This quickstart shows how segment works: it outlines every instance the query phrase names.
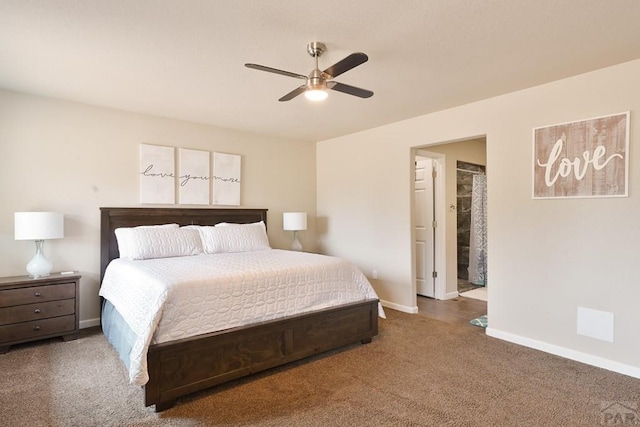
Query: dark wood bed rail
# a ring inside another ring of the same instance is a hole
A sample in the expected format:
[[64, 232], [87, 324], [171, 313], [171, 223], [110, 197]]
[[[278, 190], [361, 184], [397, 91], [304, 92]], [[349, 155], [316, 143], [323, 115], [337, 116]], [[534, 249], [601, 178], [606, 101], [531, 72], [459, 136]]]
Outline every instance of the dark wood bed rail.
[[154, 345], [149, 348], [148, 361], [150, 381], [145, 385], [145, 406], [154, 405], [157, 412], [174, 406], [176, 400], [180, 397], [236, 379], [354, 343], [368, 344], [378, 332], [378, 300], [367, 300], [274, 320], [202, 335], [172, 342]]

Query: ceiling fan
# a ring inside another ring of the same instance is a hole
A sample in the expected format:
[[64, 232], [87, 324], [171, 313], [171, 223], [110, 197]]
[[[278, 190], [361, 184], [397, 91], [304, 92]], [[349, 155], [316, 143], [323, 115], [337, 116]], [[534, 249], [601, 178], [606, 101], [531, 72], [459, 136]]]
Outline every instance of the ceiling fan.
[[307, 46], [307, 51], [309, 55], [315, 58], [315, 67], [308, 76], [281, 70], [261, 65], [249, 63], [244, 65], [249, 68], [264, 71], [300, 79], [305, 80], [305, 84], [302, 85], [280, 98], [279, 101], [288, 101], [303, 93], [308, 99], [317, 101], [325, 99], [328, 96], [327, 89], [333, 90], [362, 98], [368, 98], [374, 95], [372, 91], [333, 81], [334, 78], [364, 63], [368, 60], [368, 56], [363, 52], [352, 53], [340, 61], [321, 72], [318, 65], [318, 58], [326, 51], [326, 47], [323, 43], [317, 42], [310, 42]]

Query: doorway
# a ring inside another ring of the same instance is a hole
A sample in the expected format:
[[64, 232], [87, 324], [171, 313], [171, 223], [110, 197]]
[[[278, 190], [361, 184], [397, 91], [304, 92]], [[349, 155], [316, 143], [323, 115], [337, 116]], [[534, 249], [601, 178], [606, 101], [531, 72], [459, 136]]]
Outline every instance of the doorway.
[[471, 234], [472, 222], [472, 202], [474, 182], [474, 176], [479, 175], [484, 175], [486, 170], [485, 165], [476, 164], [458, 160], [456, 161], [457, 213], [456, 217], [457, 229], [457, 266], [458, 292], [463, 293], [480, 287], [469, 278]]
[[[459, 297], [458, 284], [458, 210], [460, 203], [457, 197], [457, 161], [483, 166], [488, 169], [486, 165], [486, 138], [482, 136], [473, 138], [424, 147], [416, 148], [412, 151], [412, 165], [415, 169], [415, 159], [419, 156], [437, 160], [440, 170], [437, 174], [435, 185], [434, 202], [436, 213], [436, 225], [435, 248], [431, 253], [427, 252], [427, 256], [435, 254], [435, 270], [437, 274], [436, 283], [441, 284], [435, 286], [435, 299], [453, 299]], [[418, 234], [416, 218], [420, 215], [415, 205], [412, 209], [413, 268], [414, 292], [417, 301], [420, 296], [417, 280], [422, 277], [428, 280], [428, 271], [424, 272], [419, 270], [420, 266], [417, 257], [422, 256], [417, 239]], [[412, 174], [412, 190], [416, 189], [416, 176]], [[430, 245], [426, 241], [422, 247], [426, 248]], [[417, 205], [415, 195], [412, 203]]]

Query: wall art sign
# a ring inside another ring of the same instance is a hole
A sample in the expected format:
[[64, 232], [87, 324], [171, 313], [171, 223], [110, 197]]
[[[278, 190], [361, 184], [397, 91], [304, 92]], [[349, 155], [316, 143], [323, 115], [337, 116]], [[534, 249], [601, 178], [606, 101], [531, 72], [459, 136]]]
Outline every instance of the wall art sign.
[[159, 146], [155, 145], [140, 144], [140, 202], [143, 204], [175, 204], [175, 164], [174, 155], [175, 151], [174, 147]]
[[210, 152], [205, 151], [179, 148], [179, 175], [178, 179], [179, 187], [179, 204], [189, 204], [208, 205], [210, 202]]
[[533, 129], [533, 197], [542, 199], [557, 198], [624, 197], [628, 196], [628, 155], [630, 112], [616, 114]]
[[219, 205], [240, 206], [241, 177], [241, 155], [228, 154], [213, 152], [213, 205]]

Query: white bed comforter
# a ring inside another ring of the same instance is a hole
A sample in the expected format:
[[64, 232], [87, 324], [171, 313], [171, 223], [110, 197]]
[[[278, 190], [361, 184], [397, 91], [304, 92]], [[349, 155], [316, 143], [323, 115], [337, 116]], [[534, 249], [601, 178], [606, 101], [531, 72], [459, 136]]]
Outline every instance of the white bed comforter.
[[[107, 267], [99, 294], [112, 303], [137, 336], [130, 355], [129, 377], [132, 384], [143, 385], [148, 381], [146, 353], [149, 345], [287, 316], [324, 308], [378, 297], [362, 272], [349, 262], [338, 258], [308, 253], [279, 250], [266, 250], [254, 252], [227, 253], [135, 261], [122, 259], [113, 260]], [[385, 317], [381, 307], [380, 315]]]

